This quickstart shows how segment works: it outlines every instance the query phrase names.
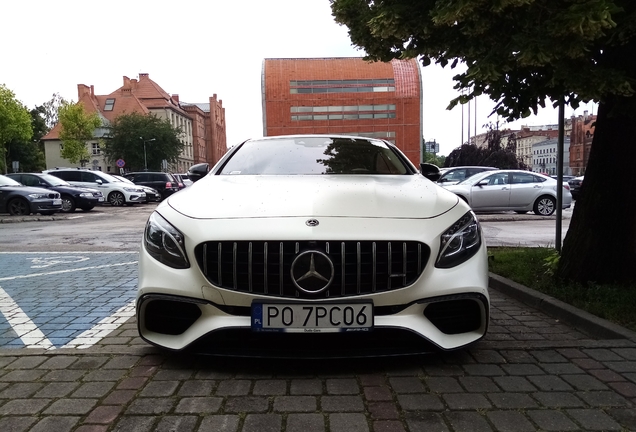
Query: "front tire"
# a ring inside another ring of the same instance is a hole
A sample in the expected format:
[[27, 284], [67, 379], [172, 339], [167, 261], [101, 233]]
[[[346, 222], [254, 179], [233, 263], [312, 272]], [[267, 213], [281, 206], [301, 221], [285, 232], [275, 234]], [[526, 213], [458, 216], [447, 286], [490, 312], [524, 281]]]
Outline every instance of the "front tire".
[[65, 213], [71, 213], [75, 211], [76, 210], [76, 206], [75, 202], [73, 198], [69, 196], [62, 196], [62, 207], [61, 211]]
[[549, 196], [542, 196], [537, 199], [534, 205], [534, 214], [542, 216], [549, 216], [553, 214], [555, 210], [556, 206], [556, 201], [553, 197]]
[[114, 206], [121, 206], [125, 204], [125, 196], [120, 192], [114, 191], [109, 194], [108, 199], [111, 205]]
[[7, 208], [10, 215], [15, 216], [23, 216], [30, 215], [31, 212], [29, 203], [25, 200], [21, 198], [15, 198], [8, 203]]

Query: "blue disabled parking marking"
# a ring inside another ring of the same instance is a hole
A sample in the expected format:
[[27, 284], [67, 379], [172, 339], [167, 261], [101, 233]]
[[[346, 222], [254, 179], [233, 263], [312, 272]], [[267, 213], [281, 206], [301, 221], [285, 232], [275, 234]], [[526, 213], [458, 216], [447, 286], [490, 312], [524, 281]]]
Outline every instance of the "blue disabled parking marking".
[[85, 348], [90, 346], [134, 315], [134, 301], [136, 293], [138, 252], [97, 253], [91, 252], [69, 253], [0, 253], [0, 347], [26, 347], [51, 349], [65, 347]]

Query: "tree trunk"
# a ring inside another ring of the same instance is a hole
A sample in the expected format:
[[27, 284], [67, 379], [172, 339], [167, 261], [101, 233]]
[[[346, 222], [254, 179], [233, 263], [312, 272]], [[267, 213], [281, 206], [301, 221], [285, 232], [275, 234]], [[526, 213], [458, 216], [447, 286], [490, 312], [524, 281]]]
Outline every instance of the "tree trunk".
[[636, 119], [633, 113], [633, 98], [621, 98], [615, 97], [602, 102], [599, 107], [589, 159], [580, 196], [575, 205], [569, 229], [564, 241], [558, 274], [565, 279], [584, 283], [589, 282], [608, 283], [612, 282], [625, 283], [636, 281], [636, 162]]

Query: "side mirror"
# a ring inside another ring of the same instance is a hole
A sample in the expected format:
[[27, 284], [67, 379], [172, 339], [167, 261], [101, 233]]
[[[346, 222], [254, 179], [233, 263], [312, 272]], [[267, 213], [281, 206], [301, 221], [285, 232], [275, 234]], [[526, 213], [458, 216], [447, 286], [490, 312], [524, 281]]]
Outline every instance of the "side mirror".
[[436, 182], [441, 176], [439, 169], [436, 165], [428, 163], [421, 163], [420, 166], [420, 170], [422, 175], [430, 180], [434, 182]]
[[476, 185], [480, 187], [485, 186], [489, 184], [489, 181], [487, 180], [483, 180], [479, 182]]
[[188, 178], [193, 182], [195, 182], [206, 176], [210, 172], [210, 168], [208, 163], [200, 163], [202, 164], [197, 164], [190, 167], [187, 174]]
[[103, 183], [104, 182], [100, 179], [97, 179], [96, 182], [98, 185], [102, 185]]

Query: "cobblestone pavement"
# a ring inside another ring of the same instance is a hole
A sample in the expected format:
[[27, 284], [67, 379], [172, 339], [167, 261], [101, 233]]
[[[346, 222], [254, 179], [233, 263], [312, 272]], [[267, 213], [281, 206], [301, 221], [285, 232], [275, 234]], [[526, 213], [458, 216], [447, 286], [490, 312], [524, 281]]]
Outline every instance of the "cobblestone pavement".
[[145, 344], [137, 335], [134, 317], [89, 348], [48, 349], [28, 348], [0, 349], [0, 431], [167, 431], [320, 432], [553, 431], [589, 430], [602, 431], [636, 431], [636, 341], [628, 339], [601, 340], [589, 337], [582, 332], [493, 290], [491, 328], [487, 338], [468, 349], [450, 353], [416, 357], [360, 360], [290, 360], [228, 359], [164, 352]]

